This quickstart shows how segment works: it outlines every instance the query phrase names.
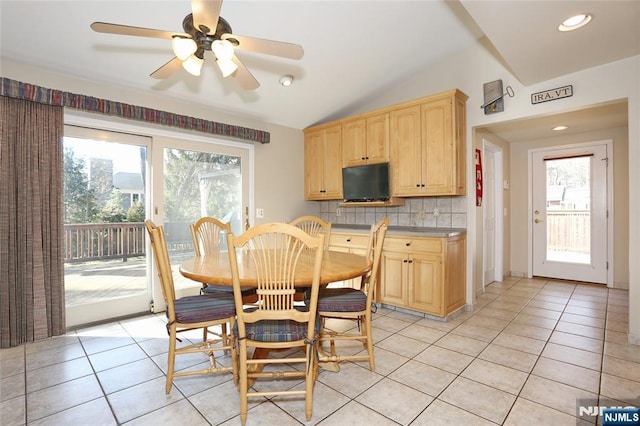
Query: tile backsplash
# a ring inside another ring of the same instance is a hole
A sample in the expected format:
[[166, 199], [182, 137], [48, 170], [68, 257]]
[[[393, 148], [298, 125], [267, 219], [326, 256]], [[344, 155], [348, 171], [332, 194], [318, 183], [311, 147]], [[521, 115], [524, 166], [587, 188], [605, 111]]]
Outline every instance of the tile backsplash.
[[410, 226], [436, 228], [467, 228], [467, 197], [425, 197], [423, 198], [406, 198], [404, 206], [390, 207], [343, 207], [338, 200], [328, 201], [319, 201], [317, 215], [324, 220], [337, 224], [371, 225], [386, 216], [390, 217], [390, 226]]

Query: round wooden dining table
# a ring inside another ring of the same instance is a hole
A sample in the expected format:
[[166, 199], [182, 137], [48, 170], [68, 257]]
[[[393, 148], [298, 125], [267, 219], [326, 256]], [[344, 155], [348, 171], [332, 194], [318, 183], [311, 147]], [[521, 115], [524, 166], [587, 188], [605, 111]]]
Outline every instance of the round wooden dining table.
[[[198, 282], [213, 282], [220, 285], [232, 286], [232, 280], [228, 252], [221, 251], [192, 258], [181, 263], [179, 270], [183, 276]], [[323, 255], [320, 280], [322, 285], [359, 277], [367, 273], [371, 265], [365, 256], [350, 253], [327, 250]], [[245, 251], [238, 251], [237, 256], [240, 281], [241, 286], [258, 286], [255, 271], [249, 254]], [[312, 280], [313, 270], [313, 259], [310, 255], [308, 261], [304, 259], [298, 263], [295, 276], [296, 286], [309, 286]]]
[[[195, 257], [185, 261], [179, 266], [180, 273], [187, 278], [200, 282], [213, 282], [219, 285], [225, 285], [232, 286], [232, 278], [228, 252], [221, 251]], [[360, 277], [369, 272], [371, 265], [365, 256], [350, 253], [326, 250], [323, 254], [320, 284], [325, 285], [336, 282]], [[240, 249], [237, 253], [238, 269], [241, 286], [250, 286], [257, 287], [257, 280], [255, 271], [249, 253]], [[298, 262], [295, 277], [295, 286], [308, 287], [312, 281], [314, 261], [310, 251], [310, 255]], [[321, 362], [321, 367], [326, 370], [338, 372], [340, 368], [336, 362]], [[253, 354], [254, 358], [266, 358], [270, 351], [263, 348], [257, 348]], [[319, 347], [320, 352], [324, 355], [324, 351]]]

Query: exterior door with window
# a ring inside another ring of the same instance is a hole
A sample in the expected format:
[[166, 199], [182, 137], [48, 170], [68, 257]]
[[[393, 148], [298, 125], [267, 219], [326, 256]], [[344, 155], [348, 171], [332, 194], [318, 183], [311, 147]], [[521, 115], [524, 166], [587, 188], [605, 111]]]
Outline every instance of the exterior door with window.
[[533, 257], [532, 272], [536, 276], [600, 283], [607, 283], [608, 245], [607, 233], [608, 227], [607, 219], [608, 197], [607, 173], [608, 157], [606, 144], [585, 144], [559, 149], [545, 149], [532, 152], [532, 221]]

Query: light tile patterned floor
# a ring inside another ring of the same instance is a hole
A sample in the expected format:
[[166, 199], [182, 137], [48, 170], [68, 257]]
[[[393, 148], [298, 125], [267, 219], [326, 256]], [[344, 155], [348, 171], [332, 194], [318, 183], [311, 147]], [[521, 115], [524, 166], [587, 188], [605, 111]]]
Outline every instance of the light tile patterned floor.
[[[371, 373], [365, 364], [343, 363], [340, 373], [321, 371], [315, 387], [313, 421], [304, 421], [304, 402], [293, 399], [257, 399], [251, 403], [247, 424], [284, 425], [308, 424], [335, 425], [457, 425], [575, 425], [584, 423], [575, 417], [578, 399], [597, 401], [604, 398], [625, 405], [640, 405], [640, 346], [626, 344], [628, 292], [594, 285], [513, 278], [487, 287], [487, 292], [478, 298], [474, 313], [466, 313], [447, 323], [380, 307], [373, 320], [376, 345], [376, 373]], [[195, 425], [239, 424], [237, 392], [229, 375], [178, 377], [169, 396], [164, 393], [167, 341], [163, 315], [151, 315], [79, 330], [61, 337], [0, 351], [0, 425], [143, 425], [172, 424]], [[203, 362], [203, 358], [177, 358], [177, 369]]]

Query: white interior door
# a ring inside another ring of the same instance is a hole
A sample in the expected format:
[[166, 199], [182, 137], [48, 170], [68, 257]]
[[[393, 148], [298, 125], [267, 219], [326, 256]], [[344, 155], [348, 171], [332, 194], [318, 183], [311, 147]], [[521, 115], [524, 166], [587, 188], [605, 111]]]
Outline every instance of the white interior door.
[[483, 215], [483, 246], [484, 266], [483, 287], [495, 281], [503, 281], [503, 267], [502, 263], [503, 253], [502, 239], [503, 235], [503, 208], [502, 185], [503, 174], [502, 165], [502, 152], [499, 147], [483, 140], [483, 195], [482, 199]]
[[548, 149], [532, 152], [531, 158], [532, 162], [532, 228], [533, 254], [532, 267], [533, 275], [538, 276], [599, 283], [607, 283], [608, 226], [607, 221], [608, 196], [607, 171], [607, 144], [586, 144], [559, 149]]

